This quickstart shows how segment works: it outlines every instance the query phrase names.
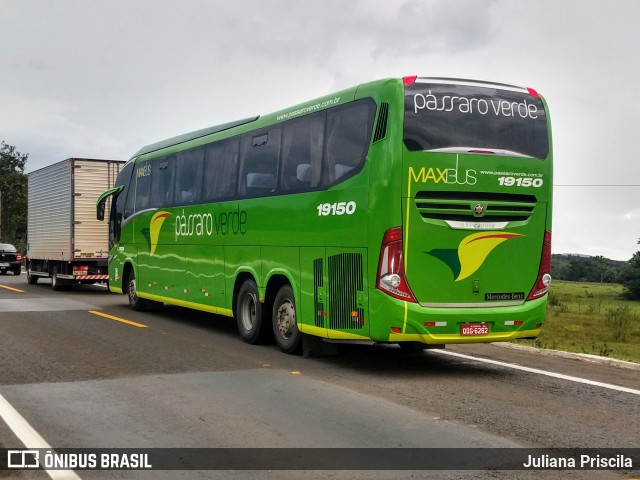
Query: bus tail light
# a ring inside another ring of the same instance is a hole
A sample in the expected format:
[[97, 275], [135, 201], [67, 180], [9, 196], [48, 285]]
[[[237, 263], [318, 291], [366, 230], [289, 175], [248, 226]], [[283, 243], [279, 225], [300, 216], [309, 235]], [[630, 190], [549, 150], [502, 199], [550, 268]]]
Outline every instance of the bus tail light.
[[535, 90], [532, 88], [527, 88], [528, 91], [530, 95], [532, 95], [534, 97], [539, 99], [540, 98], [540, 94]]
[[407, 76], [403, 78], [403, 83], [405, 87], [410, 85], [414, 83], [417, 79], [417, 76], [415, 75], [411, 76]]
[[529, 295], [528, 300], [533, 300], [541, 297], [547, 293], [551, 280], [551, 231], [545, 231], [540, 265], [537, 279], [533, 289]]
[[387, 231], [384, 236], [381, 249], [378, 268], [377, 283], [377, 288], [392, 296], [401, 300], [412, 302], [416, 301], [414, 296], [406, 280], [403, 256], [402, 237], [402, 231], [401, 227], [396, 227]]

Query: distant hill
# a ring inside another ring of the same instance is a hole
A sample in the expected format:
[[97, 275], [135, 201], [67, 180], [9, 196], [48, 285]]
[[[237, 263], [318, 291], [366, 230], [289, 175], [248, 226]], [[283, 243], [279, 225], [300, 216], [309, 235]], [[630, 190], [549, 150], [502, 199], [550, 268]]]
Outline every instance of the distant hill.
[[612, 260], [599, 256], [592, 256], [580, 254], [554, 254], [552, 257], [552, 265], [551, 272], [554, 279], [562, 280], [592, 282], [607, 283], [615, 283], [619, 281], [622, 269], [627, 265], [628, 262]]

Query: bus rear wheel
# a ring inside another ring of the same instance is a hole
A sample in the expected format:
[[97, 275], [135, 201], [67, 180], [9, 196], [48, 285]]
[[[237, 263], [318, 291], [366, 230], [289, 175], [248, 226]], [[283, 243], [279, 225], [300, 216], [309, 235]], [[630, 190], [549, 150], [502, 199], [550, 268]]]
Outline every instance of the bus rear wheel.
[[302, 334], [297, 327], [296, 316], [296, 309], [293, 291], [290, 285], [284, 285], [279, 290], [274, 300], [272, 321], [274, 336], [277, 344], [283, 352], [292, 354], [300, 352], [302, 341]]
[[263, 312], [263, 305], [259, 300], [259, 295], [256, 283], [251, 278], [243, 282], [238, 292], [236, 304], [236, 316], [238, 332], [240, 336], [246, 343], [253, 344], [259, 343], [264, 340], [265, 334], [264, 335]]

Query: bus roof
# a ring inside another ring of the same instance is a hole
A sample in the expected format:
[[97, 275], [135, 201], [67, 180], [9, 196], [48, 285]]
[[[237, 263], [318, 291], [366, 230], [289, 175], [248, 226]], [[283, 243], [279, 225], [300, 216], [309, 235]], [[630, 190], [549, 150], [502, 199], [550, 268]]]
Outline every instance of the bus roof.
[[[492, 82], [455, 78], [410, 76], [402, 78], [397, 77], [380, 79], [364, 83], [336, 92], [331, 93], [266, 115], [260, 115], [230, 122], [186, 133], [153, 143], [139, 149], [129, 160], [134, 160], [143, 155], [204, 137], [209, 135], [218, 133], [256, 122], [250, 129], [258, 129], [310, 113], [350, 102], [359, 97], [361, 90], [363, 95], [370, 87], [377, 88], [389, 82], [396, 82], [400, 85], [410, 83], [446, 83], [481, 86], [502, 89], [528, 92], [534, 94], [532, 90], [519, 86]], [[237, 133], [243, 133], [246, 129], [240, 129]]]
[[453, 78], [429, 77], [412, 76], [403, 78], [388, 78], [376, 80], [358, 85], [338, 92], [333, 93], [265, 115], [260, 115], [213, 126], [180, 135], [144, 146], [129, 159], [134, 160], [142, 155], [218, 133], [255, 122], [259, 123], [253, 128], [260, 128], [312, 112], [352, 101], [356, 99], [361, 88], [381, 85], [387, 82], [399, 82], [401, 86], [403, 81], [415, 82], [464, 84], [511, 90], [522, 91], [538, 96], [537, 92], [527, 88], [519, 86], [492, 82]]
[[171, 146], [223, 131], [253, 122], [259, 119], [259, 116], [255, 116], [210, 127], [172, 137], [143, 147], [134, 154], [132, 158]]
[[[329, 107], [349, 102], [355, 99], [357, 90], [363, 85], [359, 85], [337, 92], [331, 93], [321, 97], [281, 110], [260, 117], [260, 115], [218, 125], [183, 134], [153, 143], [143, 147], [136, 152], [130, 159], [130, 161], [138, 158], [139, 156], [210, 135], [228, 130], [255, 122], [259, 122], [254, 128], [259, 128], [276, 123], [318, 110], [322, 110]], [[380, 81], [369, 82], [372, 84], [380, 82]]]

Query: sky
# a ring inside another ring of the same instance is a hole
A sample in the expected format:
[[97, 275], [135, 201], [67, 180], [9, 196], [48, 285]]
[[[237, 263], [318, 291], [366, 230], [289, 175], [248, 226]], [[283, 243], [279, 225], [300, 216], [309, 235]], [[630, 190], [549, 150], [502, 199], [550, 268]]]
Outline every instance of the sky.
[[479, 79], [532, 87], [544, 96], [549, 105], [554, 147], [554, 191], [553, 252], [598, 255], [626, 261], [640, 248], [640, 147], [640, 0], [561, 0], [235, 0], [231, 1], [199, 0], [0, 0], [0, 139], [29, 155], [27, 173], [69, 157], [127, 159], [142, 146], [176, 135], [233, 120], [271, 112], [371, 80], [412, 75]]

